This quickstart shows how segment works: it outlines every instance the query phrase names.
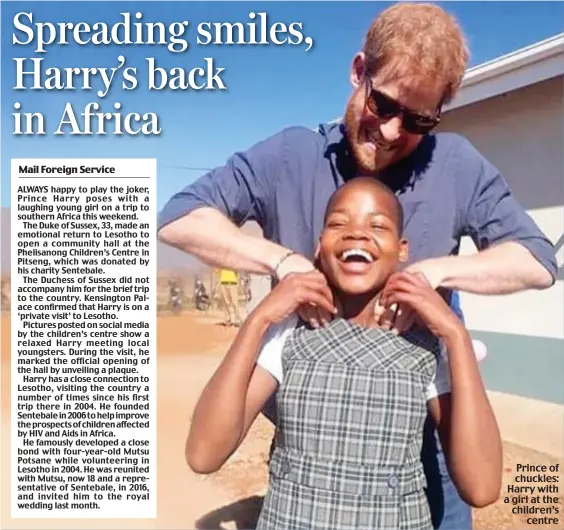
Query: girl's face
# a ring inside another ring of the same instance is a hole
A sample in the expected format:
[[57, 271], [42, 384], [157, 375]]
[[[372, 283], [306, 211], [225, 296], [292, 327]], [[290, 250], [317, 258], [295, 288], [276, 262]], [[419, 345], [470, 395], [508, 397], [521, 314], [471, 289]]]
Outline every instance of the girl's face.
[[400, 237], [400, 212], [393, 196], [375, 185], [360, 184], [347, 186], [333, 199], [320, 240], [318, 251], [319, 265], [333, 288], [346, 295], [377, 294], [389, 278], [398, 268], [398, 263], [407, 259], [407, 242]]

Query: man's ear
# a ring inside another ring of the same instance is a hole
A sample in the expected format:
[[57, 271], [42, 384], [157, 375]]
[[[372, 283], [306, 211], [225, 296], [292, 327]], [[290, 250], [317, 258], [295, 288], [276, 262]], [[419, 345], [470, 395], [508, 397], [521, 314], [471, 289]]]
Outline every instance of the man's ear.
[[351, 68], [350, 81], [354, 89], [358, 89], [362, 83], [365, 75], [365, 57], [363, 52], [358, 52], [353, 59]]
[[408, 243], [406, 239], [401, 239], [399, 247], [399, 262], [403, 264], [407, 262], [409, 258], [409, 252]]

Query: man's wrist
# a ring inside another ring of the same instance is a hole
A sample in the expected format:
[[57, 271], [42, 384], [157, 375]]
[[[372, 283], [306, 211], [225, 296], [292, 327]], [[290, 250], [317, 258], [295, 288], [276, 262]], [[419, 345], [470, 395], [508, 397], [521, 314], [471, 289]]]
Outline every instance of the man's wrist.
[[280, 267], [281, 262], [286, 260], [288, 255], [293, 251], [285, 247], [279, 245], [275, 245], [275, 248], [269, 248], [267, 253], [265, 254], [266, 260], [266, 266], [268, 270], [268, 275], [274, 278], [276, 277], [277, 271]]
[[277, 281], [281, 280], [290, 273], [296, 273], [309, 272], [316, 269], [311, 261], [301, 254], [297, 252], [285, 249], [285, 252], [281, 253], [277, 256], [278, 260], [272, 269], [277, 269], [271, 276]]
[[280, 270], [286, 260], [292, 256], [297, 254], [295, 251], [289, 250], [283, 254], [279, 257], [273, 268], [273, 272], [272, 276], [276, 278], [276, 279], [280, 279]]
[[440, 288], [447, 288], [446, 285], [450, 276], [449, 271], [455, 264], [454, 260], [457, 258], [454, 256], [446, 256], [448, 257], [436, 258], [434, 261], [434, 265], [436, 272], [434, 279], [435, 285], [435, 289]]
[[447, 276], [447, 272], [452, 264], [451, 260], [452, 256], [446, 256], [448, 257], [431, 258], [416, 262], [407, 267], [405, 271], [411, 274], [422, 274], [431, 287], [434, 289], [441, 287], [446, 287], [445, 283]]
[[451, 290], [457, 290], [456, 279], [457, 276], [456, 271], [462, 261], [464, 261], [466, 257], [456, 256], [447, 256], [445, 257], [436, 259], [437, 277], [438, 287]]

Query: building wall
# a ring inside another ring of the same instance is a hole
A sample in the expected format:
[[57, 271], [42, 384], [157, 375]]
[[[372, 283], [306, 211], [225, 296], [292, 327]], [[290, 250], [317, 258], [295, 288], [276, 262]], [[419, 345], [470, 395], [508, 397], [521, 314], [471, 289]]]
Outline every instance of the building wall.
[[[460, 133], [469, 139], [502, 173], [517, 199], [553, 243], [560, 247], [556, 257], [560, 267], [559, 278], [551, 290], [533, 291], [508, 296], [488, 297], [461, 294], [462, 302], [469, 329], [488, 344], [490, 353], [483, 367], [486, 382], [491, 389], [564, 404], [564, 386], [561, 381], [564, 371], [564, 276], [563, 272], [564, 250], [562, 243], [564, 239], [564, 76], [556, 78], [481, 102], [449, 112], [444, 116], [440, 130]], [[463, 241], [461, 254], [473, 253], [476, 249], [471, 241]]]

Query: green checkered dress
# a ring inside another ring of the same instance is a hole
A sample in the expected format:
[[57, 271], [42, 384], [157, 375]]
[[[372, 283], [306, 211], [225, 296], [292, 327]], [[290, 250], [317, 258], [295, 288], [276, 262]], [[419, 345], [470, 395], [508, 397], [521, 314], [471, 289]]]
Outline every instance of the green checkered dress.
[[341, 318], [321, 329], [297, 328], [287, 340], [282, 355], [284, 377], [277, 395], [278, 421], [276, 445], [270, 464], [270, 482], [256, 530], [432, 530], [429, 507], [424, 491], [426, 483], [421, 462], [423, 426], [427, 413], [425, 393], [435, 374], [440, 350], [438, 341], [429, 335], [417, 334], [398, 336], [388, 331], [364, 328]]

